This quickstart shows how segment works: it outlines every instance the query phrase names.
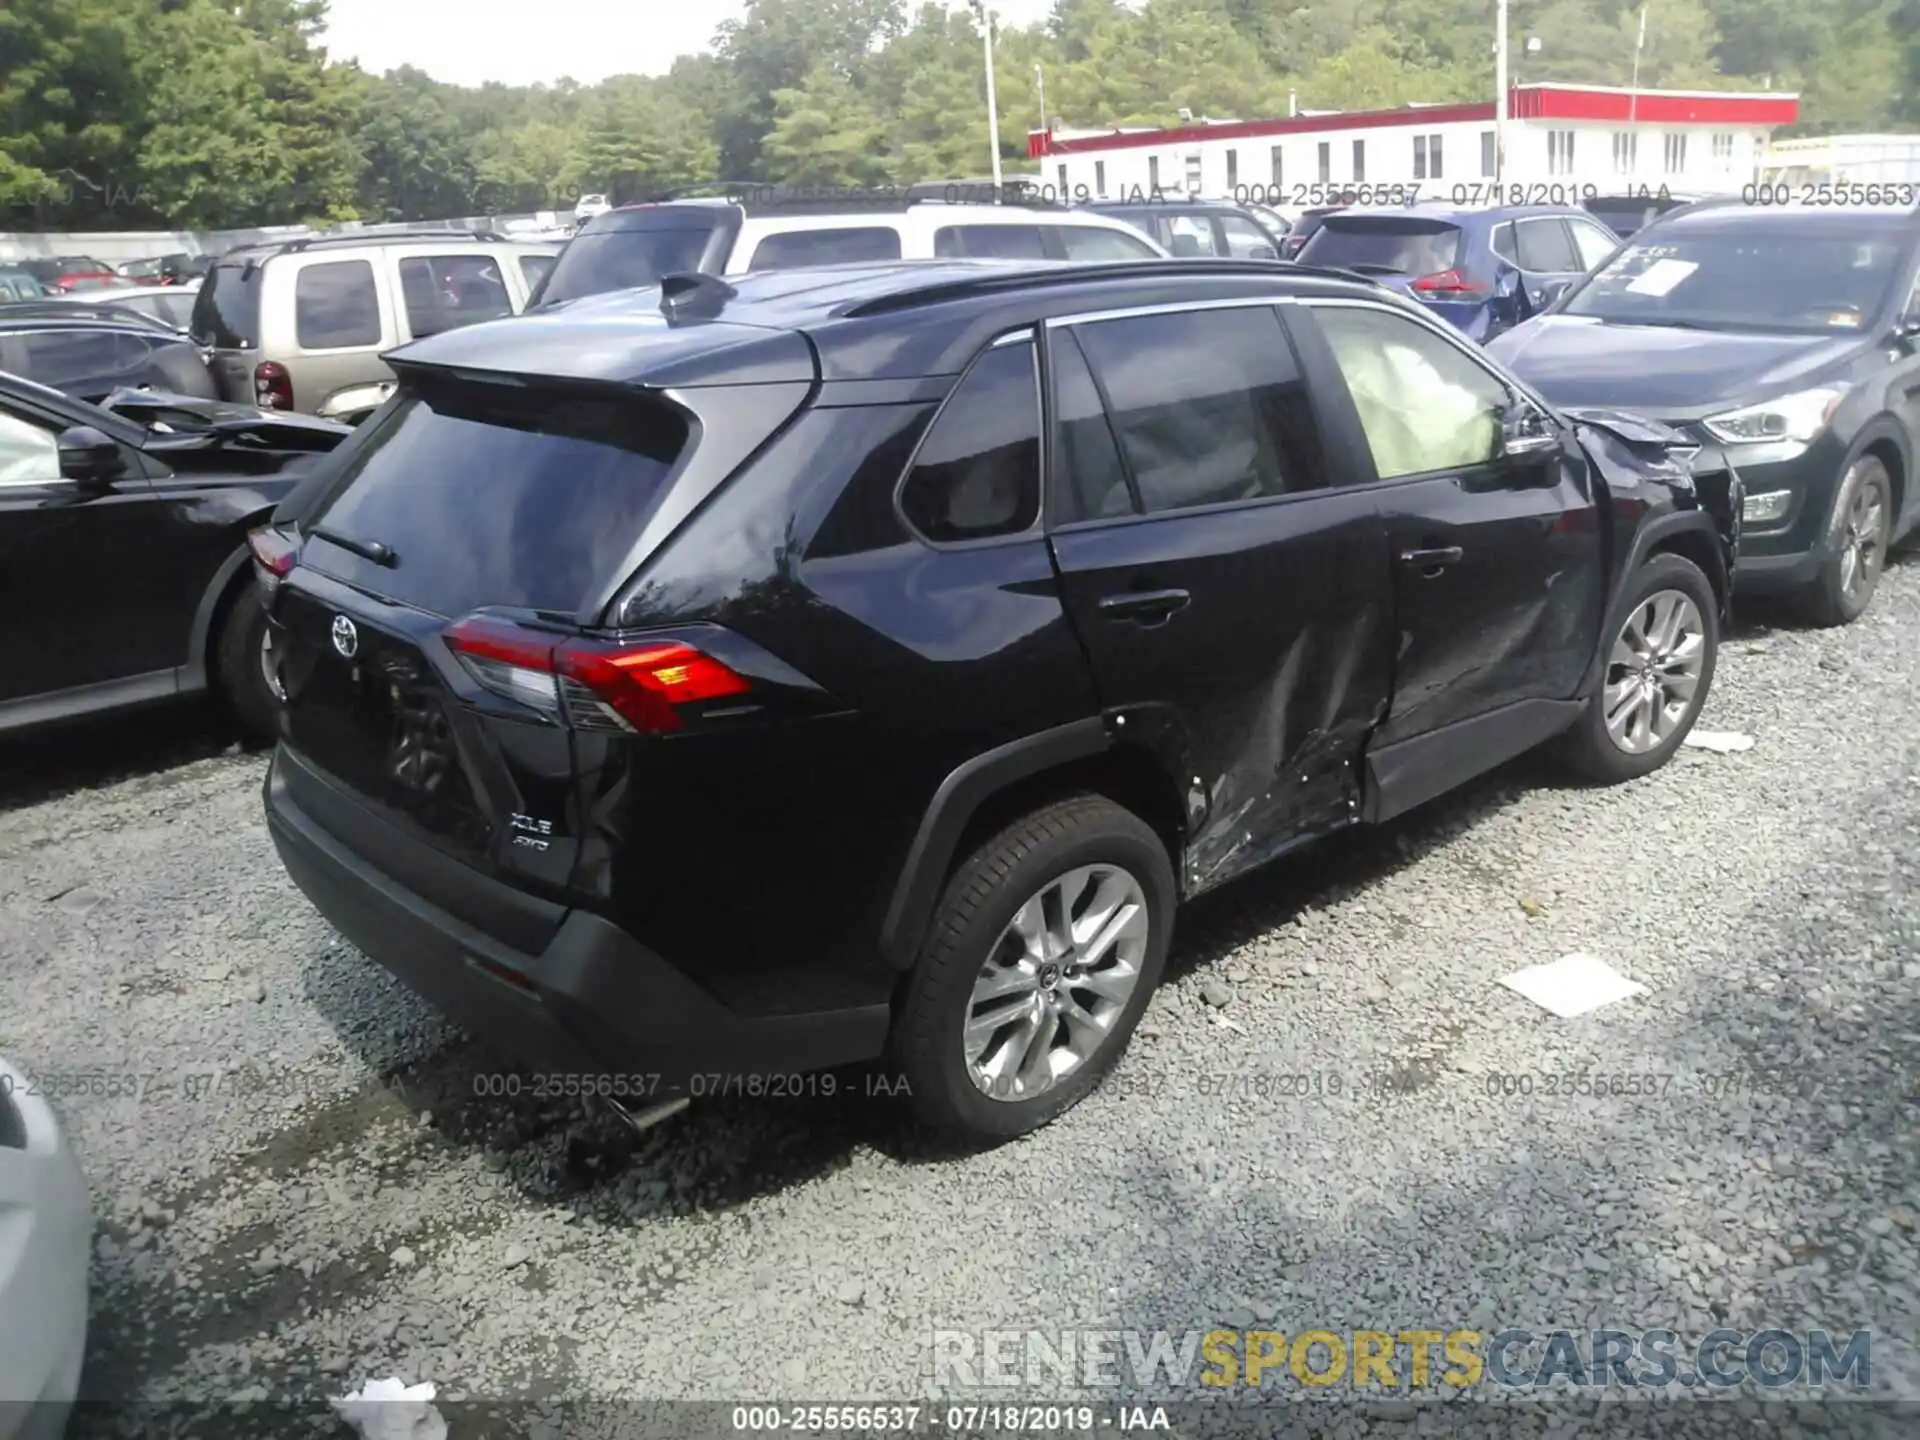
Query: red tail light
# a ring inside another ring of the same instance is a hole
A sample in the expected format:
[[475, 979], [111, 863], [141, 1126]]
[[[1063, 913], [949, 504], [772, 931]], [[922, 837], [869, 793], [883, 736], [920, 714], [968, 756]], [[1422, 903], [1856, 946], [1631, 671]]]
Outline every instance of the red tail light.
[[286, 531], [269, 526], [253, 530], [247, 538], [256, 564], [265, 575], [277, 580], [285, 577], [296, 565], [299, 547], [298, 541]]
[[278, 363], [267, 361], [256, 365], [254, 373], [256, 403], [260, 408], [291, 410], [293, 406], [293, 391], [290, 377], [286, 369]]
[[680, 730], [684, 723], [679, 707], [744, 694], [751, 688], [749, 681], [718, 660], [680, 641], [617, 642], [597, 639], [551, 637], [491, 618], [472, 616], [445, 631], [446, 642], [478, 682], [494, 692], [523, 703], [579, 729], [622, 730], [654, 735]]
[[1458, 268], [1451, 268], [1438, 273], [1420, 277], [1412, 281], [1411, 289], [1423, 295], [1446, 296], [1452, 298], [1467, 298], [1483, 296], [1491, 293], [1487, 288], [1473, 284]]

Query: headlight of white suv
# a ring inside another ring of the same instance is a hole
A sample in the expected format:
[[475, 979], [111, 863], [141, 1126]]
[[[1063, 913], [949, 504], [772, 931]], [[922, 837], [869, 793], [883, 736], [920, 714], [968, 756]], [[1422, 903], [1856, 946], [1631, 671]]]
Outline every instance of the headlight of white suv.
[[1809, 442], [1828, 424], [1845, 393], [1843, 388], [1821, 387], [1798, 392], [1709, 418], [1703, 422], [1706, 429], [1721, 441], [1734, 444], [1772, 441]]

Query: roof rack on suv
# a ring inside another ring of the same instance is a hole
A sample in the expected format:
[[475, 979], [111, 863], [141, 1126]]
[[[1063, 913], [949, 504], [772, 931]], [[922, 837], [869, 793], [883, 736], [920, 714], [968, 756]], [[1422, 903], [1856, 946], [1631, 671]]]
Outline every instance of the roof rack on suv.
[[1340, 268], [1305, 265], [1284, 261], [1208, 257], [1203, 259], [1148, 259], [1077, 264], [1057, 262], [1011, 272], [996, 271], [960, 279], [942, 279], [856, 303], [843, 312], [848, 318], [860, 318], [1001, 291], [1098, 280], [1138, 278], [1143, 275], [1218, 277], [1237, 274], [1277, 278], [1296, 277], [1331, 279], [1383, 288], [1380, 279]]
[[776, 211], [791, 214], [869, 209], [901, 209], [920, 204], [999, 204], [1058, 209], [1064, 208], [1059, 201], [1042, 197], [1037, 186], [1011, 180], [996, 187], [991, 181], [918, 182], [909, 186], [889, 185], [867, 187], [790, 185], [776, 182], [718, 181], [685, 186], [661, 192], [620, 208], [704, 200], [736, 204], [749, 213]]
[[306, 236], [283, 242], [277, 247], [280, 253], [295, 253], [323, 246], [355, 245], [425, 241], [477, 241], [491, 243], [506, 243], [509, 237], [490, 230], [433, 228], [422, 227], [399, 230], [379, 230]]

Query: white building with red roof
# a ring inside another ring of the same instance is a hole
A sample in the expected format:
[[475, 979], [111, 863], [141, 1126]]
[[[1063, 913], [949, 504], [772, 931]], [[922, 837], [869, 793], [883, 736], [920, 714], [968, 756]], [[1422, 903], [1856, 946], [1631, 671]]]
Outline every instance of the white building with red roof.
[[1624, 193], [1733, 194], [1757, 180], [1772, 133], [1799, 118], [1796, 94], [1655, 90], [1531, 83], [1512, 88], [1502, 167], [1497, 151], [1495, 102], [1403, 106], [1392, 110], [1307, 113], [1266, 120], [1195, 121], [1168, 130], [1031, 131], [1028, 149], [1043, 191], [1083, 200], [1121, 200], [1158, 191], [1235, 198], [1292, 209], [1327, 203], [1355, 191], [1362, 202], [1413, 197], [1464, 203], [1575, 203], [1586, 196]]

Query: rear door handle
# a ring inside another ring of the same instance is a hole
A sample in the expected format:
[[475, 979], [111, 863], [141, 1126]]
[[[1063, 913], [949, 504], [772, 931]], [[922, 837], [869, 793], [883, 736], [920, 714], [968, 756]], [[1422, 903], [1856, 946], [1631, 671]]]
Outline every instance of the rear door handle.
[[1464, 553], [1463, 548], [1458, 546], [1441, 547], [1409, 550], [1401, 553], [1400, 560], [1403, 566], [1420, 570], [1424, 576], [1431, 578], [1437, 576], [1450, 566], [1462, 561]]
[[1099, 612], [1110, 618], [1152, 623], [1166, 619], [1187, 606], [1191, 599], [1190, 592], [1178, 589], [1129, 592], [1105, 597], [1098, 602]]

